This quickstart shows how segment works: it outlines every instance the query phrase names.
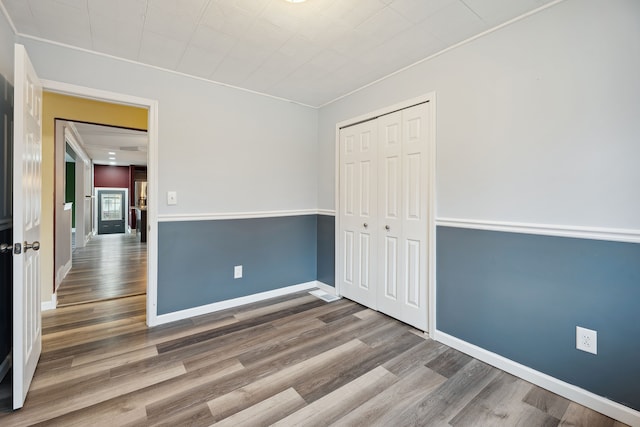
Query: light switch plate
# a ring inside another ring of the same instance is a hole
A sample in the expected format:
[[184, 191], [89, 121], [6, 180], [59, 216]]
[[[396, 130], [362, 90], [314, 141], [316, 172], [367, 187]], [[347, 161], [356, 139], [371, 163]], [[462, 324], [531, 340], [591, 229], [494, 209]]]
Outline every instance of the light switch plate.
[[177, 205], [177, 192], [175, 191], [168, 191], [167, 194], [167, 204], [170, 205]]

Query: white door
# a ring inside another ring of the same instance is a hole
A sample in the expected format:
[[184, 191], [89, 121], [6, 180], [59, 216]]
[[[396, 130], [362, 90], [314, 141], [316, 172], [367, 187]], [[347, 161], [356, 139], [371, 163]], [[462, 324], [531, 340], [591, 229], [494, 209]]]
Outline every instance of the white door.
[[372, 308], [376, 308], [375, 260], [376, 256], [375, 231], [377, 227], [377, 201], [376, 197], [377, 179], [377, 161], [376, 156], [377, 134], [376, 121], [372, 120], [340, 130], [340, 173], [339, 177], [340, 195], [340, 211], [341, 219], [339, 229], [338, 266], [337, 265], [339, 289], [342, 295], [357, 302]]
[[378, 274], [381, 290], [378, 296], [378, 310], [422, 330], [427, 329], [428, 243], [428, 202], [429, 198], [428, 173], [428, 136], [430, 131], [428, 122], [430, 103], [425, 103], [391, 114], [379, 118], [379, 154], [382, 184], [379, 191], [380, 209], [380, 237], [378, 241], [380, 256], [380, 269]]
[[13, 270], [13, 405], [15, 410], [23, 406], [41, 351], [41, 312], [40, 289], [41, 285], [39, 248], [41, 213], [41, 137], [42, 87], [23, 46], [15, 45], [14, 143], [13, 194], [13, 239], [14, 243]]
[[428, 280], [429, 169], [430, 103], [425, 103], [384, 115], [373, 120], [341, 129], [340, 138], [339, 216], [338, 262], [337, 266], [339, 290], [342, 295], [400, 320], [422, 330], [427, 330]]

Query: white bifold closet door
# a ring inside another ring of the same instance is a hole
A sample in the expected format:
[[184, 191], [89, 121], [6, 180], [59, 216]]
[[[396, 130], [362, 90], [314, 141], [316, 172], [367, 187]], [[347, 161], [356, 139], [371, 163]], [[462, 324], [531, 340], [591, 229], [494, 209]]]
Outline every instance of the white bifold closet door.
[[338, 263], [337, 267], [340, 292], [343, 296], [398, 319], [422, 330], [427, 330], [427, 307], [428, 177], [428, 161], [429, 103], [424, 103], [340, 130], [339, 222]]

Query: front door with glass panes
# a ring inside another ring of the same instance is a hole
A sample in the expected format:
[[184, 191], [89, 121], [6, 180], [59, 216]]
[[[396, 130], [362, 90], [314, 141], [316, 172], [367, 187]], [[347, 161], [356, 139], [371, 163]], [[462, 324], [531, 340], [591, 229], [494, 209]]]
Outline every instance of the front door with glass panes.
[[98, 234], [104, 234], [125, 233], [125, 191], [115, 190], [98, 190]]

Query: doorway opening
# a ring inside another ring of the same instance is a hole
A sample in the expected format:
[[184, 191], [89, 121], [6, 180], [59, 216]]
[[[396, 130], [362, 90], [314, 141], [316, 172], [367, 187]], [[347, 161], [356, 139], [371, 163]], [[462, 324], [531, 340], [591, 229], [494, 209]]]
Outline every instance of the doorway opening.
[[[45, 92], [43, 105], [45, 112], [55, 116], [55, 193], [56, 207], [64, 204], [65, 209], [54, 209], [55, 284], [54, 293], [58, 307], [145, 294], [147, 286], [146, 264], [147, 258], [146, 240], [141, 238], [135, 227], [136, 217], [132, 199], [137, 178], [143, 177], [146, 183], [147, 169], [148, 135], [145, 129], [116, 126], [121, 123], [129, 125], [138, 123], [146, 128], [147, 112], [141, 109], [134, 110], [140, 117], [138, 121], [119, 121], [117, 115], [121, 109], [128, 114], [131, 108], [110, 104], [106, 107], [95, 108], [96, 100], [88, 104], [86, 100]], [[89, 119], [95, 122], [105, 120], [105, 124], [85, 121]], [[59, 114], [71, 119], [60, 119]]]
[[[146, 192], [144, 199], [137, 193], [142, 181], [146, 185], [148, 136], [146, 130], [132, 129], [106, 125], [56, 119], [56, 137], [65, 139], [65, 172], [64, 176], [65, 204], [71, 208], [56, 214], [56, 267], [64, 262], [69, 246], [72, 248], [67, 269], [63, 270], [64, 275], [56, 281], [55, 293], [58, 307], [81, 304], [133, 296], [145, 296], [147, 285], [147, 255], [146, 236], [142, 236], [140, 228], [140, 209], [146, 210]], [[62, 149], [63, 144], [56, 139], [56, 149]], [[136, 198], [145, 201], [143, 208], [136, 202]], [[75, 212], [72, 220], [67, 219], [70, 211]], [[62, 174], [56, 174], [56, 180], [63, 179]], [[72, 242], [70, 246], [67, 239], [70, 234]]]

